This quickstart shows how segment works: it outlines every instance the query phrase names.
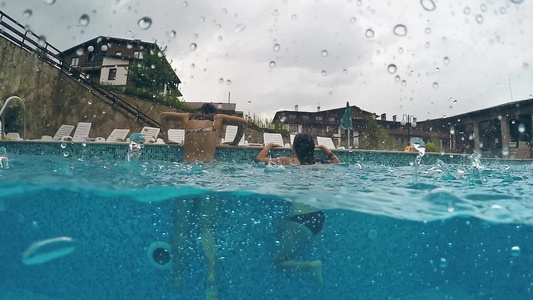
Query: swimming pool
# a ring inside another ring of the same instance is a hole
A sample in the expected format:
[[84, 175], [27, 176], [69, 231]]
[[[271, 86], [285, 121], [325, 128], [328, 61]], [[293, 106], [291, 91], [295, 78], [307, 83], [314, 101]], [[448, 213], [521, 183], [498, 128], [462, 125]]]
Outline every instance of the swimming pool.
[[[531, 275], [532, 194], [531, 165], [465, 158], [452, 162], [445, 156], [430, 157], [427, 162], [417, 166], [392, 163], [375, 153], [379, 159], [353, 157], [349, 163], [303, 167], [264, 166], [245, 161], [233, 162], [229, 159], [216, 164], [189, 165], [174, 161], [148, 160], [135, 162], [92, 156], [53, 155], [14, 154], [14, 149], [9, 155], [10, 169], [0, 169], [0, 262], [0, 292], [15, 299], [204, 299], [206, 271], [197, 228], [193, 231], [185, 258], [184, 291], [173, 290], [170, 270], [156, 267], [147, 257], [149, 246], [158, 241], [169, 243], [172, 235], [172, 199], [211, 194], [220, 198], [216, 231], [216, 247], [219, 299], [530, 299], [533, 282]], [[307, 250], [301, 253], [302, 259], [322, 259], [325, 288], [318, 290], [308, 274], [279, 274], [271, 266], [272, 254], [277, 246], [276, 224], [288, 215], [289, 205], [287, 200], [303, 202], [326, 210], [326, 225]], [[76, 249], [70, 254], [42, 263], [26, 265], [22, 261], [23, 253], [33, 242], [63, 236], [72, 237]]]

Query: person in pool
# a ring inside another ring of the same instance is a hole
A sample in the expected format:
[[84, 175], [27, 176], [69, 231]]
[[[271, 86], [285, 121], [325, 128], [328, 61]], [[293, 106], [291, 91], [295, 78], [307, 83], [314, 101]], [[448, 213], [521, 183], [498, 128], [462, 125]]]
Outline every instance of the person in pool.
[[243, 135], [248, 121], [239, 117], [220, 114], [215, 106], [209, 103], [205, 103], [194, 113], [185, 113], [165, 112], [161, 113], [161, 126], [165, 142], [168, 144], [176, 143], [169, 140], [168, 137], [169, 121], [181, 121], [185, 130], [184, 153], [184, 161], [190, 162], [193, 161], [214, 161], [217, 141], [217, 133], [222, 130], [223, 125], [234, 125], [238, 126], [238, 131], [233, 141], [229, 141], [224, 144], [237, 146]]
[[[196, 210], [200, 224], [200, 234], [208, 271], [206, 294], [206, 299], [218, 299], [215, 271], [215, 239], [214, 234], [215, 230], [216, 214], [218, 203], [216, 195], [209, 195], [193, 198], [174, 199], [173, 204], [174, 233], [171, 244], [172, 248], [174, 285], [177, 289], [181, 287], [182, 276], [181, 272], [184, 254], [190, 230], [190, 217], [192, 212]], [[237, 145], [242, 137], [248, 121], [241, 118], [217, 113], [217, 109], [211, 104], [204, 104], [194, 114], [166, 112], [162, 113], [162, 129], [165, 135], [169, 128], [169, 121], [176, 120], [183, 121], [185, 130], [184, 157], [184, 162], [199, 162], [214, 161], [217, 141], [217, 132], [221, 131], [223, 125], [238, 125], [238, 131], [234, 140], [226, 143], [230, 145]], [[170, 143], [167, 136], [165, 136], [165, 142]]]
[[[274, 256], [273, 264], [275, 269], [279, 271], [287, 271], [300, 270], [312, 273], [319, 287], [323, 287], [322, 270], [322, 264], [320, 260], [310, 261], [298, 261], [294, 260], [296, 253], [306, 246], [311, 242], [312, 237], [320, 233], [324, 225], [325, 219], [325, 215], [323, 211], [301, 203], [292, 202], [290, 216], [279, 223], [278, 228], [280, 238], [279, 240], [280, 244]], [[269, 158], [268, 156], [271, 149], [280, 146], [272, 143], [265, 146], [255, 159], [256, 162], [262, 162], [266, 164], [273, 163], [288, 165], [311, 165], [315, 163], [314, 150], [315, 152], [315, 144], [311, 135], [304, 133], [299, 133], [294, 138], [292, 149], [293, 153], [293, 157], [287, 157]], [[320, 145], [319, 148], [326, 153], [327, 157], [326, 163], [339, 163], [340, 161], [334, 153], [325, 146]]]

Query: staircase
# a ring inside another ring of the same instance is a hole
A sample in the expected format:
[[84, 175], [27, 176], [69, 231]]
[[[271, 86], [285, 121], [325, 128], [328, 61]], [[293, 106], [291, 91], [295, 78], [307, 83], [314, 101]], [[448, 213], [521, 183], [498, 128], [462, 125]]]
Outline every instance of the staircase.
[[46, 42], [42, 41], [40, 37], [31, 31], [26, 30], [23, 26], [0, 10], [0, 36], [21, 48], [37, 56], [42, 60], [49, 64], [80, 84], [90, 92], [97, 98], [123, 113], [132, 117], [146, 126], [155, 127], [160, 127], [160, 123], [156, 121], [148, 115], [124, 100], [118, 95], [93, 82], [80, 70], [63, 61], [63, 55], [58, 49]]

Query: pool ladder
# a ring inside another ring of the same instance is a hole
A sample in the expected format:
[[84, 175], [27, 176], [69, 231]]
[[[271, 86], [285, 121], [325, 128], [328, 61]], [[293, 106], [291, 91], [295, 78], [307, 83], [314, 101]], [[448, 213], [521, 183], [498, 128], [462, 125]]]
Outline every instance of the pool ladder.
[[[12, 100], [17, 100], [20, 102], [23, 109], [23, 140], [27, 139], [26, 138], [26, 119], [25, 104], [23, 99], [17, 96], [12, 96], [8, 98], [7, 98], [5, 102], [0, 110], [0, 140], [3, 138], [4, 134], [4, 125], [3, 118], [2, 116], [5, 109]], [[2, 101], [0, 99], [0, 105], [2, 105]]]

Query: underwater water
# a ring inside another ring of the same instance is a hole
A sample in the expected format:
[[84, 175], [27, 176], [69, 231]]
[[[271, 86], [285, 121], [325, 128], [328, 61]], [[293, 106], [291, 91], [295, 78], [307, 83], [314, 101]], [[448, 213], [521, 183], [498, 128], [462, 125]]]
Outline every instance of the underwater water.
[[[302, 166], [268, 166], [251, 163], [223, 163], [196, 165], [155, 161], [134, 162], [95, 160], [85, 161], [53, 156], [11, 155], [8, 168], [0, 169], [0, 292], [4, 299], [205, 299], [207, 273], [199, 233], [199, 216], [194, 216], [183, 268], [183, 284], [180, 290], [173, 288], [171, 268], [156, 267], [148, 258], [147, 251], [154, 242], [170, 243], [173, 233], [172, 202], [178, 199], [201, 198], [207, 195], [219, 198], [215, 234], [216, 272], [220, 299], [532, 299], [532, 256], [533, 191], [530, 165], [508, 165], [494, 161], [473, 160], [461, 165], [443, 164], [390, 167], [387, 162]], [[279, 273], [272, 268], [272, 257], [278, 246], [277, 224], [289, 215], [290, 201], [297, 201], [325, 210], [325, 227], [296, 258], [304, 260], [322, 260], [324, 287], [318, 288], [309, 274], [301, 272]]]

